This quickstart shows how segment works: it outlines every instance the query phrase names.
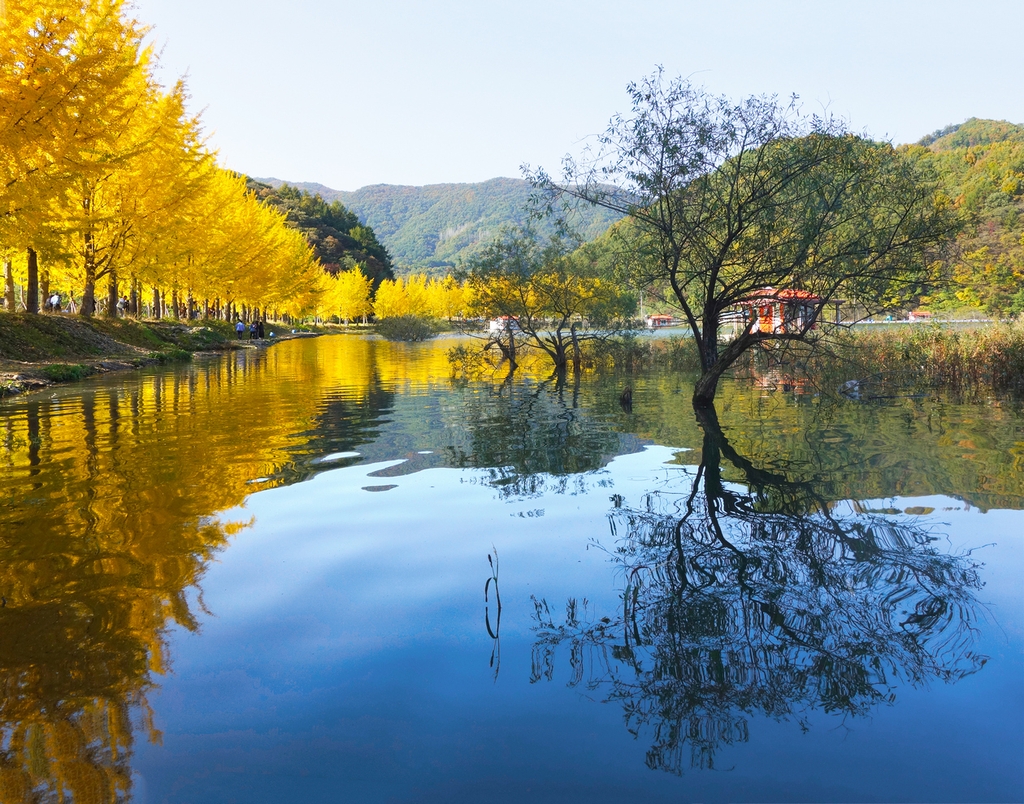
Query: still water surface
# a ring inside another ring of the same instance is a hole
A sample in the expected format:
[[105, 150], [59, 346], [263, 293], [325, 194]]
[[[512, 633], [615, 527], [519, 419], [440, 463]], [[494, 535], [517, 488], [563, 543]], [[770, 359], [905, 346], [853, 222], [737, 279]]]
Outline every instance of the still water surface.
[[588, 378], [562, 386], [528, 374], [513, 381], [451, 381], [443, 342], [409, 346], [338, 335], [245, 352], [183, 368], [111, 378], [0, 404], [0, 801], [150, 802], [519, 801], [1022, 801], [1024, 794], [1024, 419], [1011, 405], [920, 399], [834, 405], [745, 382], [726, 386], [719, 407], [721, 434], [694, 421], [688, 378], [656, 372], [635, 378], [631, 412], [617, 401], [626, 378]]

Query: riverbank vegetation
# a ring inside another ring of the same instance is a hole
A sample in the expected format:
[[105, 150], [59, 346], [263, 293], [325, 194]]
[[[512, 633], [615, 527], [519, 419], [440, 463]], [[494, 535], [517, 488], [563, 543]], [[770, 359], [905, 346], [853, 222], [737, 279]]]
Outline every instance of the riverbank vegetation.
[[131, 319], [112, 320], [74, 316], [34, 315], [25, 313], [9, 314], [0, 314], [0, 398], [57, 383], [73, 382], [95, 374], [141, 367], [147, 365], [187, 361], [197, 352], [217, 351], [234, 347], [237, 342], [232, 325], [227, 322], [211, 321], [196, 325], [167, 321], [137, 322]]
[[89, 317], [97, 312], [177, 319], [291, 319], [312, 313], [329, 284], [329, 273], [358, 268], [375, 282], [392, 275], [390, 259], [370, 229], [344, 208], [286, 187], [274, 192], [220, 166], [207, 146], [199, 117], [187, 110], [188, 94], [183, 80], [165, 88], [157, 79], [158, 59], [144, 41], [148, 29], [134, 17], [127, 0], [58, 1], [44, 6], [25, 0], [9, 0], [0, 7], [0, 260], [5, 310], [35, 313], [59, 296], [60, 307]]
[[[736, 365], [737, 373], [764, 389], [788, 390], [865, 401], [908, 396], [924, 392], [938, 392], [964, 396], [987, 394], [1017, 398], [1024, 397], [1024, 322], [961, 328], [935, 325], [856, 327], [837, 335], [827, 351], [762, 348], [751, 353], [748, 360]], [[700, 371], [700, 357], [691, 337], [652, 338], [630, 336], [613, 341], [599, 352], [587, 354], [586, 367], [602, 367], [630, 374], [659, 368], [691, 373]]]

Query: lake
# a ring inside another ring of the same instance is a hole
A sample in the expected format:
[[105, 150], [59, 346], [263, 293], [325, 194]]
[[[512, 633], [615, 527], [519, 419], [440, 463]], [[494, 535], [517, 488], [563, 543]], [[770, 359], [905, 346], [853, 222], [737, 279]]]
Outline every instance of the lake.
[[[767, 377], [723, 383], [716, 421], [698, 423], [689, 403], [693, 378], [667, 372], [593, 376], [561, 383], [527, 371], [516, 377], [452, 378], [446, 354], [454, 340], [407, 345], [343, 335], [292, 341], [173, 368], [110, 376], [0, 403], [0, 802], [183, 802], [1024, 801], [1024, 416], [1017, 405], [994, 399], [964, 404], [940, 396], [834, 403]], [[619, 401], [629, 383], [632, 407]]]

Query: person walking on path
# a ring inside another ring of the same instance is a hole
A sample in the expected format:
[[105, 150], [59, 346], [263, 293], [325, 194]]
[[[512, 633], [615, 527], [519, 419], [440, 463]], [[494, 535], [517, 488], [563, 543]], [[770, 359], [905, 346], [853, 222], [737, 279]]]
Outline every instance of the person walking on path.
[[235, 327], [238, 339], [241, 340], [243, 339], [243, 335], [245, 331], [245, 325], [241, 319], [239, 319]]

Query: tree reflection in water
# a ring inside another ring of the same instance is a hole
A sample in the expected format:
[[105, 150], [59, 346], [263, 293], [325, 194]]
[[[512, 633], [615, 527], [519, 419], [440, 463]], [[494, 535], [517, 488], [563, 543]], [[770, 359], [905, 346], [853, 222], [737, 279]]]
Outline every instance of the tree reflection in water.
[[[974, 651], [975, 591], [980, 587], [979, 564], [969, 556], [941, 552], [929, 527], [912, 518], [864, 514], [848, 503], [832, 503], [817, 496], [813, 483], [790, 480], [781, 473], [759, 470], [732, 449], [712, 412], [704, 418], [703, 458], [680, 492], [664, 489], [646, 494], [636, 508], [615, 496], [609, 522], [616, 544], [612, 558], [623, 572], [622, 611], [599, 619], [586, 602], [569, 601], [564, 621], [556, 622], [545, 600], [537, 601], [532, 681], [552, 680], [557, 648], [569, 648], [570, 685], [582, 685], [623, 706], [631, 733], [649, 735], [648, 767], [681, 774], [686, 766], [713, 769], [719, 747], [748, 740], [749, 718], [759, 715], [796, 722], [806, 730], [811, 710], [846, 716], [864, 715], [880, 704], [893, 704], [899, 684], [922, 685], [934, 679], [952, 683], [979, 670], [987, 659]], [[745, 485], [726, 485], [720, 472], [724, 457], [746, 477]]]
[[522, 499], [552, 494], [583, 494], [593, 486], [612, 485], [602, 469], [616, 456], [639, 451], [646, 442], [631, 434], [616, 432], [580, 405], [579, 378], [568, 384], [564, 377], [555, 376], [545, 381], [508, 381], [491, 392], [485, 405], [470, 397], [465, 405], [459, 408], [460, 425], [469, 436], [468, 444], [445, 448], [450, 466], [483, 468], [486, 474], [477, 481], [495, 488], [502, 499]]

